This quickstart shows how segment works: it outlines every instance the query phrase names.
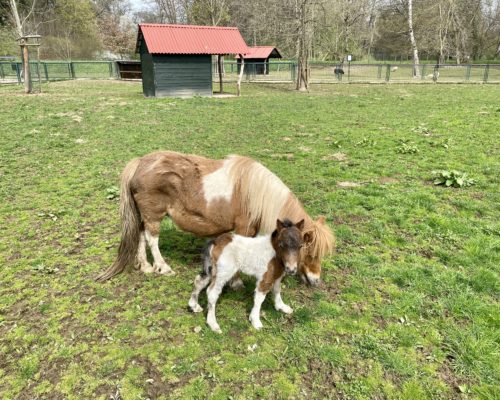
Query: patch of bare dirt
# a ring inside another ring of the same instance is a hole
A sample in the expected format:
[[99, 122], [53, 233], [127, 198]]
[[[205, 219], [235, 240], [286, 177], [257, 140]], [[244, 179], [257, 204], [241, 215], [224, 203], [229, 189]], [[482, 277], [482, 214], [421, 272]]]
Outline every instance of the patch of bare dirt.
[[343, 161], [347, 161], [347, 156], [346, 154], [341, 152], [337, 152], [337, 153], [327, 155], [321, 158], [324, 161], [337, 161], [341, 162]]
[[379, 183], [384, 185], [389, 184], [394, 184], [400, 182], [397, 179], [389, 177], [380, 177], [378, 181], [379, 181]]
[[183, 386], [188, 383], [193, 376], [192, 372], [177, 376], [178, 380], [171, 382], [165, 380], [161, 372], [152, 363], [148, 358], [140, 357], [135, 357], [132, 362], [137, 365], [142, 367], [144, 370], [144, 389], [146, 396], [153, 400], [163, 395], [170, 393], [177, 388]]
[[361, 186], [361, 184], [359, 183], [347, 181], [339, 181], [341, 182], [337, 182], [337, 187], [342, 188], [353, 188]]

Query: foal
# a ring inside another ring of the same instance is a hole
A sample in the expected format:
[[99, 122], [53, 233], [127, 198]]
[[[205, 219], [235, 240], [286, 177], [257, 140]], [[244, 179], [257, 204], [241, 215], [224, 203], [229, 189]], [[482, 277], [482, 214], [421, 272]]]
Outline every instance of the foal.
[[215, 306], [219, 296], [225, 284], [239, 271], [255, 277], [257, 281], [253, 306], [249, 319], [255, 329], [261, 329], [263, 325], [260, 320], [260, 308], [268, 292], [272, 289], [274, 297], [274, 304], [276, 309], [288, 314], [292, 313], [292, 308], [283, 303], [280, 293], [280, 284], [285, 273], [292, 275], [297, 272], [300, 249], [303, 245], [302, 232], [304, 225], [304, 220], [294, 224], [286, 218], [283, 222], [277, 219], [277, 229], [270, 235], [264, 235], [251, 238], [229, 233], [223, 234], [210, 243], [205, 250], [203, 272], [194, 279], [194, 290], [189, 301], [189, 305], [193, 312], [202, 312], [202, 308], [198, 303], [199, 293], [210, 284], [207, 290], [208, 306], [207, 323], [214, 332], [222, 333], [215, 316]]

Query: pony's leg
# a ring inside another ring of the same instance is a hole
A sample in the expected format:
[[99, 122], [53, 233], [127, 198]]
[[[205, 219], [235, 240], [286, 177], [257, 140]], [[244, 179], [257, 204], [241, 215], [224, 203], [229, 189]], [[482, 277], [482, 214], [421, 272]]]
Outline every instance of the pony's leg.
[[141, 231], [140, 235], [138, 251], [137, 258], [137, 264], [140, 270], [145, 273], [149, 273], [154, 272], [154, 269], [148, 261], [147, 259], [146, 248], [146, 240], [144, 231]]
[[202, 290], [207, 287], [211, 280], [211, 276], [207, 274], [200, 274], [195, 278], [194, 283], [194, 289], [192, 293], [188, 304], [192, 311], [196, 313], [203, 311], [203, 308], [199, 305], [198, 301], [199, 295]]
[[281, 297], [280, 291], [281, 287], [281, 281], [283, 277], [283, 274], [281, 277], [276, 280], [273, 286], [274, 303], [275, 307], [276, 310], [281, 311], [287, 314], [290, 314], [294, 311], [291, 307], [284, 303]]
[[174, 274], [170, 266], [166, 263], [161, 254], [159, 248], [159, 240], [160, 222], [153, 223], [145, 223], [145, 237], [149, 246], [154, 259], [154, 263], [153, 265], [154, 271], [160, 274], [165, 274], [169, 275]]
[[266, 296], [267, 292], [263, 292], [259, 290], [259, 284], [257, 284], [257, 287], [255, 291], [254, 300], [254, 304], [250, 314], [249, 319], [255, 329], [260, 330], [263, 326], [260, 319], [260, 314], [261, 306]]

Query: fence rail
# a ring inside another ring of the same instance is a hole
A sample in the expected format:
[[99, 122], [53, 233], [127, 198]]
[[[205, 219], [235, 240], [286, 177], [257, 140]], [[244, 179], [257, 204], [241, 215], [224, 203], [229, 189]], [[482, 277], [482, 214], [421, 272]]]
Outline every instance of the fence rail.
[[[354, 64], [341, 66], [330, 63], [314, 63], [310, 64], [308, 73], [311, 83], [430, 83], [438, 82], [461, 83], [500, 83], [500, 64], [435, 65], [427, 64], [416, 65], [408, 64]], [[81, 79], [119, 79], [117, 63], [112, 61], [75, 61], [71, 62], [59, 61], [49, 62], [31, 63], [31, 78], [37, 82], [40, 73], [40, 79], [44, 82], [60, 80]], [[245, 63], [243, 80], [247, 82], [265, 82], [288, 83], [295, 82], [297, 74], [297, 62]], [[23, 83], [22, 63], [11, 61], [0, 61], [0, 83]], [[228, 82], [237, 81], [240, 69], [239, 63], [231, 61], [225, 61], [223, 68], [223, 81]], [[213, 79], [216, 83], [219, 78], [218, 74], [217, 63], [212, 66]]]

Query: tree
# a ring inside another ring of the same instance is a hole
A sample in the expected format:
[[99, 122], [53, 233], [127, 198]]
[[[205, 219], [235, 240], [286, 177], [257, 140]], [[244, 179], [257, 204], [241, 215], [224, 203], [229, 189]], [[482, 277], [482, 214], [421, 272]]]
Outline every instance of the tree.
[[407, 0], [407, 4], [408, 16], [407, 18], [408, 22], [410, 42], [411, 44], [413, 56], [413, 76], [418, 78], [419, 74], [419, 63], [420, 65], [418, 50], [416, 41], [413, 28], [413, 0]]

